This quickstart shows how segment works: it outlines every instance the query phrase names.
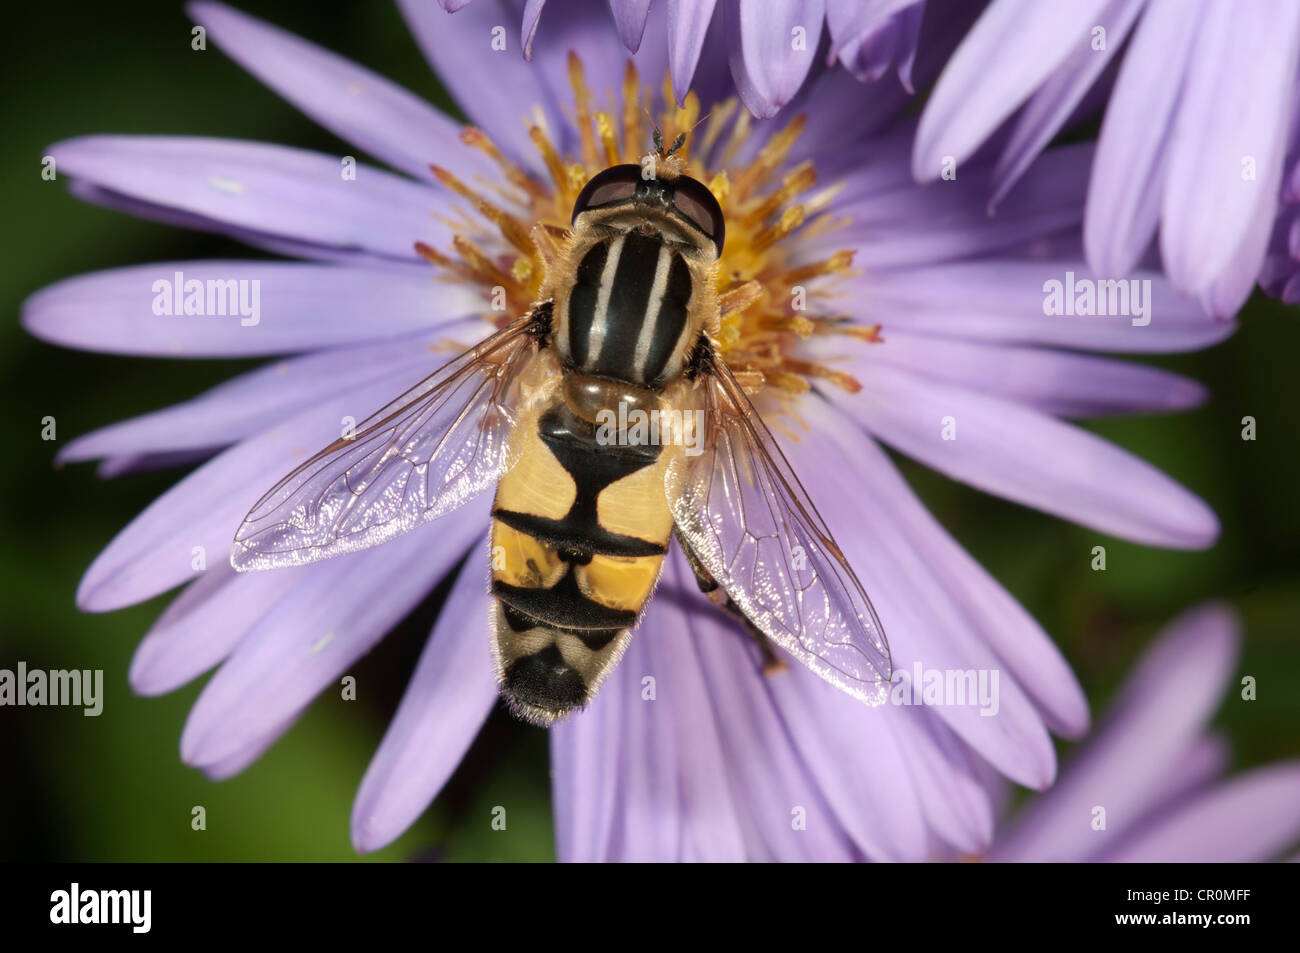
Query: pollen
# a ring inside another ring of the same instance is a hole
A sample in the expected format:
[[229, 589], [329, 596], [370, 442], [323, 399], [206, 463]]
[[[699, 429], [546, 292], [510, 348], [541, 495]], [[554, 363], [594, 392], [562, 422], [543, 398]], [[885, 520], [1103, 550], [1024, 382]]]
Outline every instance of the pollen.
[[456, 233], [450, 248], [440, 250], [418, 241], [415, 251], [439, 270], [439, 279], [477, 287], [484, 294], [485, 314], [500, 328], [533, 304], [568, 231], [573, 201], [585, 183], [604, 168], [621, 163], [640, 163], [650, 149], [652, 128], [658, 126], [666, 143], [688, 134], [679, 154], [684, 173], [706, 184], [723, 209], [728, 233], [716, 277], [722, 319], [715, 345], [746, 390], [787, 402], [820, 381], [853, 393], [861, 388], [855, 377], [822, 361], [810, 360], [802, 344], [816, 336], [839, 335], [864, 343], [881, 343], [880, 328], [853, 323], [835, 308], [844, 278], [854, 275], [852, 250], [843, 250], [811, 263], [794, 258], [801, 240], [830, 233], [846, 224], [826, 211], [836, 189], [821, 187], [811, 160], [784, 169], [805, 125], [798, 116], [754, 149], [750, 142], [756, 127], [734, 96], [720, 103], [704, 118], [694, 91], [677, 107], [667, 77], [658, 98], [629, 62], [617, 89], [592, 90], [579, 57], [570, 53], [566, 70], [574, 99], [566, 114], [571, 128], [549, 130], [540, 118], [527, 128], [539, 161], [530, 169], [508, 158], [482, 130], [468, 127], [460, 136], [464, 145], [488, 156], [500, 177], [466, 182], [444, 167], [430, 166], [434, 179], [464, 203], [464, 215], [444, 220]]

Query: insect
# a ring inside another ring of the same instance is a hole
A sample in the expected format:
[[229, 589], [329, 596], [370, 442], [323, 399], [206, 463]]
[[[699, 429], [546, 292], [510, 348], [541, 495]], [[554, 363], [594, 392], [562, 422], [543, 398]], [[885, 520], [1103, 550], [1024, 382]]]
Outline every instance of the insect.
[[643, 163], [610, 166], [593, 177], [576, 197], [569, 233], [550, 251], [540, 296], [529, 312], [454, 359], [291, 472], [254, 506], [235, 535], [230, 562], [239, 571], [305, 564], [374, 546], [447, 513], [495, 485], [491, 530], [492, 645], [502, 694], [515, 715], [545, 726], [586, 704], [617, 663], [653, 594], [672, 539], [681, 546], [704, 594], [742, 623], [774, 667], [773, 643], [843, 690], [873, 705], [884, 700], [891, 672], [888, 646], [876, 611], [764, 423], [718, 352], [719, 304], [715, 285], [726, 225], [719, 204], [704, 184], [684, 174], [681, 135], [666, 152], [656, 129], [655, 150]]

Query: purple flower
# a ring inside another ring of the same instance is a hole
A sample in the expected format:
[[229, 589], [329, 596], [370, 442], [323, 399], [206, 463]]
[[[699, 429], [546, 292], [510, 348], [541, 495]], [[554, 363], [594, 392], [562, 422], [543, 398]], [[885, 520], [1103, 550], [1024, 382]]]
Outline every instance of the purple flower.
[[[1204, 548], [1217, 536], [1217, 520], [1203, 502], [1147, 463], [1060, 418], [1184, 410], [1204, 397], [1198, 384], [1164, 371], [1083, 351], [1175, 352], [1208, 346], [1232, 332], [1147, 271], [1154, 321], [1045, 313], [1044, 283], [1087, 272], [1076, 246], [1090, 146], [1048, 152], [992, 219], [984, 208], [992, 167], [973, 161], [957, 182], [917, 186], [907, 164], [913, 130], [903, 90], [864, 101], [847, 71], [823, 68], [774, 122], [754, 122], [737, 104], [719, 64], [703, 60], [683, 109], [666, 106], [640, 80], [665, 76], [667, 41], [649, 28], [630, 69], [608, 21], [567, 2], [547, 17], [558, 41], [539, 47], [531, 64], [491, 48], [497, 10], [478, 2], [449, 17], [436, 8], [406, 8], [416, 39], [475, 127], [466, 129], [376, 74], [221, 4], [196, 3], [190, 13], [233, 58], [322, 125], [404, 175], [341, 157], [257, 143], [178, 137], [91, 136], [49, 149], [79, 196], [135, 214], [222, 234], [301, 261], [185, 261], [130, 267], [68, 279], [31, 297], [22, 319], [32, 334], [72, 348], [161, 356], [275, 356], [271, 362], [177, 406], [108, 427], [70, 443], [62, 461], [100, 459], [111, 474], [205, 459], [126, 527], [88, 569], [77, 596], [85, 611], [116, 610], [189, 582], [144, 638], [131, 668], [132, 687], [146, 695], [170, 691], [217, 665], [182, 732], [182, 758], [218, 779], [244, 769], [468, 553], [399, 709], [364, 779], [353, 814], [353, 842], [363, 851], [391, 842], [429, 805], [497, 699], [486, 630], [485, 498], [381, 547], [316, 565], [237, 576], [224, 556], [247, 508], [298, 460], [426, 375], [446, 354], [487, 334], [499, 294], [518, 315], [541, 279], [528, 225], [567, 226], [574, 193], [597, 168], [639, 157], [650, 137], [640, 104], [656, 109], [668, 138], [712, 113], [688, 142], [690, 174], [710, 185], [727, 215], [721, 354], [759, 393], [762, 409], [885, 620], [898, 670], [999, 672], [997, 714], [970, 705], [866, 708], [797, 667], [765, 678], [745, 636], [700, 598], [677, 554], [627, 654], [591, 708], [553, 730], [558, 840], [561, 858], [925, 858], [939, 845], [978, 854], [993, 836], [986, 766], [1021, 784], [1043, 789], [1056, 774], [1050, 731], [1075, 738], [1089, 723], [1085, 699], [1067, 665], [1040, 626], [932, 519], [876, 440], [966, 483], [1107, 533], [1159, 547]], [[191, 280], [258, 289], [258, 305], [225, 316], [166, 314]]]
[[1294, 300], [1299, 291], [1288, 237], [1294, 213], [1284, 215], [1286, 229], [1272, 241], [1273, 256], [1261, 276], [1280, 200], [1294, 202], [1300, 177], [1296, 151], [1295, 94], [1300, 43], [1300, 5], [1289, 0], [1225, 3], [1208, 0], [1076, 0], [1047, 4], [1034, 0], [994, 0], [964, 39], [945, 68], [922, 117], [913, 154], [913, 171], [921, 182], [939, 178], [946, 157], [960, 164], [986, 143], [997, 159], [990, 183], [991, 203], [1001, 204], [1047, 144], [1074, 119], [1106, 109], [1091, 173], [1083, 230], [1087, 261], [1100, 276], [1126, 276], [1144, 257], [1159, 228], [1159, 250], [1164, 269], [1180, 292], [1197, 297], [1211, 315], [1233, 315], [1259, 279], [1269, 291]]
[[[1300, 303], [1300, 121], [1293, 119], [1290, 128], [1290, 141], [1284, 165], [1280, 205], [1273, 228], [1259, 282], [1265, 292], [1289, 304]], [[1293, 107], [1300, 108], [1300, 96]]]
[[1276, 860], [1300, 837], [1300, 759], [1273, 763], [1224, 780], [1220, 779], [1230, 754], [1226, 740], [1206, 727], [1228, 686], [1247, 691], [1232, 681], [1240, 641], [1238, 619], [1226, 606], [1207, 605], [1188, 612], [1168, 626], [1142, 656], [1101, 725], [1067, 765], [1056, 784], [1000, 828], [985, 859], [997, 861], [1176, 862], [1246, 862]]
[[[666, 32], [669, 74], [677, 103], [683, 103], [702, 57], [728, 61], [741, 102], [758, 118], [771, 118], [797, 94], [821, 56], [828, 64], [839, 62], [862, 82], [875, 82], [893, 68], [900, 82], [910, 93], [926, 0], [732, 0], [667, 0], [657, 8], [665, 22], [649, 28]], [[636, 54], [644, 41], [651, 13], [651, 0], [609, 0], [608, 6], [625, 49]], [[526, 58], [532, 59], [535, 42], [552, 42], [548, 36], [537, 37], [546, 0], [529, 0], [523, 5], [520, 43]], [[467, 6], [470, 0], [439, 0], [444, 9], [453, 13]], [[944, 10], [938, 16], [962, 21], [961, 12]], [[822, 44], [823, 26], [828, 40]], [[493, 0], [478, 0], [485, 6]]]

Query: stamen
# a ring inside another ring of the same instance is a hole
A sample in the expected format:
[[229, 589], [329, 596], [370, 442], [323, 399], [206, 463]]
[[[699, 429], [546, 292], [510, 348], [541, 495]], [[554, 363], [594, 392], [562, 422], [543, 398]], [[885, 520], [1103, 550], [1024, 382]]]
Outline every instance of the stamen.
[[806, 393], [811, 389], [808, 381], [797, 373], [779, 369], [763, 370], [767, 383], [789, 394], [798, 396]]
[[764, 286], [761, 282], [752, 280], [733, 286], [721, 295], [719, 301], [721, 314], [725, 315], [742, 312], [762, 299], [767, 294]]
[[560, 235], [556, 235], [545, 223], [538, 223], [530, 230], [530, 238], [537, 254], [540, 258], [543, 274], [558, 259], [562, 250], [560, 243], [564, 234], [562, 229], [555, 229]]
[[802, 339], [806, 339], [810, 337], [816, 332], [819, 322], [813, 319], [800, 315], [794, 316], [767, 316], [760, 323], [760, 327], [766, 330], [788, 332], [793, 334]]
[[478, 283], [478, 278], [469, 267], [463, 263], [443, 254], [425, 243], [417, 240], [413, 245], [417, 254], [438, 267], [451, 272], [469, 283]]
[[508, 181], [528, 193], [531, 197], [540, 199], [546, 197], [545, 189], [516, 164], [505, 158], [487, 134], [474, 127], [468, 127], [460, 133], [462, 141], [488, 155], [499, 167]]
[[569, 51], [567, 61], [569, 80], [574, 93], [575, 105], [575, 120], [579, 132], [584, 164], [593, 167], [598, 161], [597, 145], [592, 131], [591, 96], [580, 59], [575, 52]]
[[519, 285], [527, 285], [536, 272], [530, 259], [525, 257], [518, 257], [514, 261], [511, 267], [511, 276]]
[[738, 99], [730, 98], [714, 107], [698, 141], [698, 152], [702, 155], [710, 155], [719, 137], [738, 107]]
[[724, 203], [730, 195], [731, 191], [730, 181], [724, 169], [716, 174], [708, 184], [708, 187], [720, 204]]
[[844, 372], [834, 370], [817, 363], [791, 359], [786, 361], [786, 367], [791, 371], [804, 377], [813, 377], [827, 380], [849, 393], [856, 393], [861, 390], [861, 384], [851, 375]]
[[[883, 345], [885, 339], [880, 336], [880, 324], [850, 324], [846, 322], [838, 327], [829, 329], [829, 333], [838, 334], [844, 334], [851, 338], [856, 338], [860, 341], [865, 341], [874, 345]], [[819, 330], [823, 327], [819, 325]]]
[[764, 199], [751, 211], [745, 214], [744, 221], [748, 224], [755, 224], [766, 219], [801, 192], [811, 187], [816, 182], [816, 174], [810, 161], [805, 161], [783, 179], [783, 185]]
[[734, 184], [738, 194], [746, 194], [755, 188], [783, 163], [791, 148], [803, 130], [806, 123], [805, 117], [801, 115], [796, 117], [782, 130], [771, 137], [760, 150], [758, 157], [736, 180]]
[[719, 164], [725, 168], [734, 164], [736, 155], [744, 141], [748, 138], [751, 124], [751, 115], [747, 109], [740, 109], [732, 126], [729, 140]]
[[512, 286], [516, 283], [483, 253], [472, 241], [460, 235], [456, 235], [453, 239], [453, 245], [461, 257], [462, 261], [466, 264], [482, 278], [495, 285]]
[[806, 265], [787, 271], [781, 278], [781, 282], [788, 286], [803, 284], [820, 277], [838, 274], [845, 274], [850, 272], [853, 254], [852, 250], [842, 250], [835, 253], [829, 258], [819, 262]]
[[542, 158], [555, 185], [559, 190], [562, 198], [572, 198], [568, 193], [568, 177], [564, 164], [543, 129], [539, 126], [533, 125], [529, 130], [530, 139]]
[[798, 228], [804, 222], [804, 209], [800, 204], [786, 209], [776, 223], [764, 229], [753, 239], [752, 246], [756, 251], [763, 251]]
[[495, 205], [467, 186], [451, 172], [439, 166], [431, 165], [430, 168], [437, 180], [457, 194], [473, 203], [479, 214], [498, 227], [502, 235], [516, 250], [529, 255], [533, 250], [528, 237], [526, 225]]
[[640, 113], [640, 95], [639, 76], [634, 64], [629, 60], [624, 74], [623, 91], [623, 151], [626, 161], [635, 162], [649, 141], [643, 134]]
[[596, 113], [597, 130], [604, 153], [604, 158], [606, 167], [617, 165], [621, 163], [616, 133], [612, 118], [607, 112], [601, 111]]
[[568, 166], [567, 171], [569, 191], [572, 195], [576, 196], [581, 190], [590, 177], [586, 172], [585, 168], [580, 164], [575, 163]]

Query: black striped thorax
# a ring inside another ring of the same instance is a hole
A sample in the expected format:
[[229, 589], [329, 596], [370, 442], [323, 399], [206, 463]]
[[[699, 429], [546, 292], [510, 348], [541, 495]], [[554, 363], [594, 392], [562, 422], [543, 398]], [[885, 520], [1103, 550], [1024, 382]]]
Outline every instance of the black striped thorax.
[[641, 386], [656, 387], [680, 373], [693, 286], [692, 272], [680, 249], [662, 240], [657, 234], [634, 230], [600, 238], [582, 254], [567, 299], [557, 302], [560, 312], [558, 346], [570, 367], [582, 374], [625, 381]]

